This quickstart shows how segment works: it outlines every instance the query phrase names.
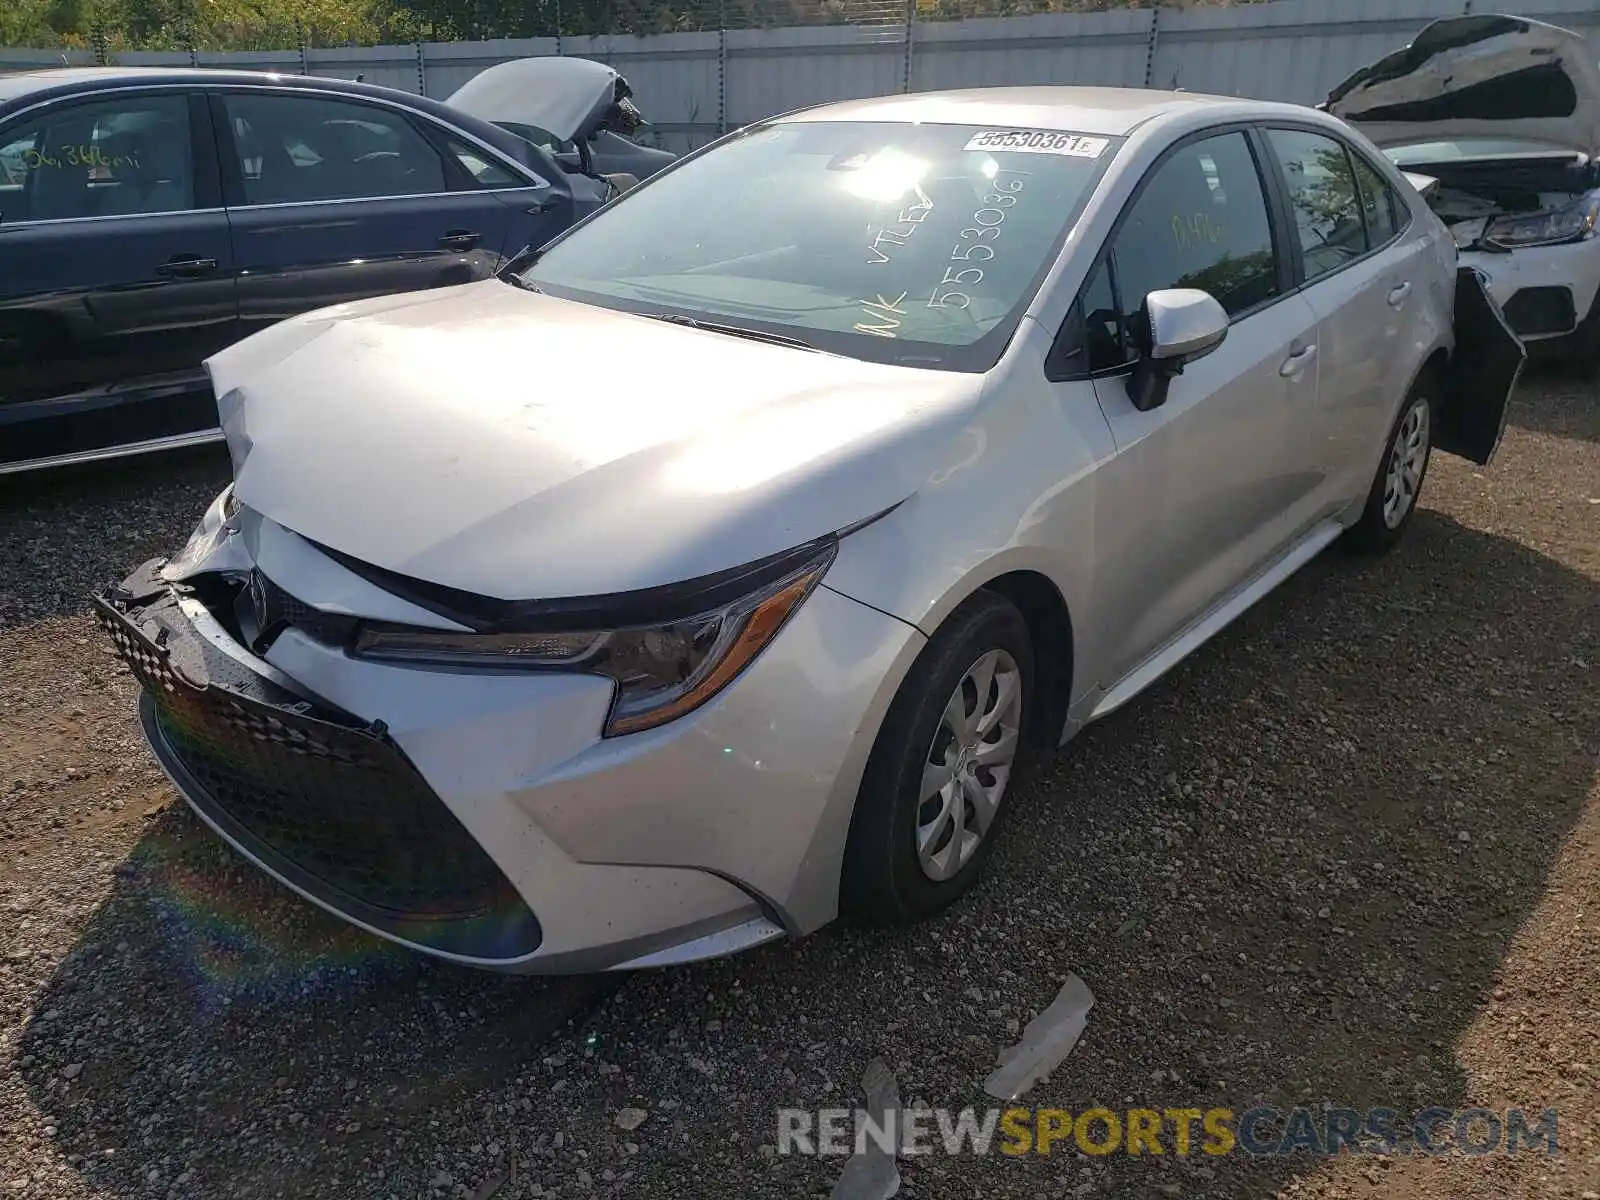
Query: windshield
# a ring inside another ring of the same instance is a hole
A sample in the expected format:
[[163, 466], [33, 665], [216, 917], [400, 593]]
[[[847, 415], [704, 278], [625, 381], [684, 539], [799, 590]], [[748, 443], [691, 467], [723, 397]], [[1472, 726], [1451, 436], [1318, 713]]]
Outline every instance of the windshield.
[[629, 312], [695, 318], [799, 339], [819, 349], [869, 360], [964, 371], [985, 371], [997, 361], [1072, 224], [1115, 151], [1116, 140], [1067, 132], [903, 123], [793, 122], [760, 127], [655, 178], [545, 250], [521, 278], [551, 294]]

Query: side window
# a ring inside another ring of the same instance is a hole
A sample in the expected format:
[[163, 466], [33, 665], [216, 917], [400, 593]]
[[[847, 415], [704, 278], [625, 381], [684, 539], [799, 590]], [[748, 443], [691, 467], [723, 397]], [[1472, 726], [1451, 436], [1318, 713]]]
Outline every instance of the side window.
[[484, 154], [450, 137], [448, 142], [451, 152], [479, 187], [494, 189], [527, 186], [524, 181], [502, 166], [492, 161]]
[[1227, 133], [1182, 146], [1156, 168], [1113, 241], [1114, 263], [1125, 328], [1130, 328], [1147, 293], [1168, 288], [1199, 288], [1212, 294], [1232, 316], [1263, 303], [1278, 293], [1278, 269], [1264, 189], [1248, 140], [1243, 133]]
[[180, 95], [157, 95], [61, 106], [0, 133], [0, 218], [9, 221], [159, 214], [194, 208], [194, 178], [187, 97]]
[[223, 99], [234, 132], [246, 205], [374, 198], [446, 192], [444, 161], [430, 143], [399, 112], [357, 103], [312, 96], [240, 93], [225, 95]]
[[1351, 157], [1353, 163], [1370, 246], [1376, 248], [1386, 243], [1399, 231], [1400, 225], [1397, 215], [1402, 212], [1403, 201], [1397, 196], [1375, 168], [1360, 154], [1352, 152]]
[[1084, 285], [1065, 322], [1046, 363], [1047, 377], [1053, 380], [1078, 379], [1090, 374], [1116, 369], [1127, 365], [1132, 356], [1125, 349], [1121, 318], [1117, 308], [1108, 262], [1102, 258]]
[[1085, 351], [1088, 370], [1095, 373], [1124, 366], [1132, 357], [1126, 347], [1122, 325], [1107, 263], [1102, 261], [1084, 288], [1081, 300], [1085, 334]]
[[1368, 245], [1354, 174], [1343, 144], [1331, 138], [1304, 131], [1276, 129], [1267, 131], [1270, 144], [1286, 175], [1297, 235], [1308, 283], [1367, 252]]

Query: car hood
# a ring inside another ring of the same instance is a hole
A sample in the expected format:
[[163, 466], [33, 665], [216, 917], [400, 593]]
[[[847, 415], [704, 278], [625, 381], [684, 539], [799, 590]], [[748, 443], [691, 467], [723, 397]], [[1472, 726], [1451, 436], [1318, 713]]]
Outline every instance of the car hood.
[[884, 511], [910, 496], [950, 453], [982, 392], [983, 376], [881, 365], [737, 338], [560, 300], [493, 281], [360, 302], [285, 321], [208, 360], [241, 504], [318, 544], [400, 574], [499, 599], [544, 599], [622, 592], [697, 578], [802, 544]]
[[1414, 142], [1474, 137], [1517, 139], [1565, 148], [1592, 156], [1600, 152], [1600, 72], [1594, 48], [1579, 33], [1526, 18], [1487, 14], [1439, 20], [1425, 27], [1411, 44], [1356, 73], [1332, 91], [1325, 107], [1385, 148]]
[[543, 57], [518, 59], [491, 67], [473, 77], [449, 97], [446, 104], [468, 115], [492, 123], [506, 122], [537, 127], [566, 142], [585, 138], [601, 126], [616, 101], [629, 93], [625, 83], [619, 95], [619, 73], [605, 64], [580, 58]]

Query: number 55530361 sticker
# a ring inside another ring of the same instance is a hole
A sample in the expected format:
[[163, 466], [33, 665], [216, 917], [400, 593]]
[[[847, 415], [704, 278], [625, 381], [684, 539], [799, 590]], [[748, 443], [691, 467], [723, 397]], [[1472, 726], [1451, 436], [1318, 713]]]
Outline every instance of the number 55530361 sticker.
[[968, 151], [981, 150], [1052, 154], [1076, 157], [1099, 158], [1109, 144], [1108, 139], [1046, 130], [999, 130], [976, 133], [963, 148]]

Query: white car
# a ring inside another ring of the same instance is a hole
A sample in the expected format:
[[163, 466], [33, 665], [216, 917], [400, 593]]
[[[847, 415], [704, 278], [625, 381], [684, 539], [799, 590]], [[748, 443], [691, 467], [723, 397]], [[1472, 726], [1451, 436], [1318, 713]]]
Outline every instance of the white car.
[[1409, 46], [1354, 75], [1331, 94], [1326, 109], [1356, 125], [1405, 169], [1438, 184], [1428, 190], [1431, 207], [1450, 227], [1463, 263], [1479, 271], [1514, 330], [1541, 356], [1578, 356], [1600, 363], [1600, 125], [1600, 68], [1595, 47], [1575, 32], [1521, 17], [1485, 14], [1441, 20], [1427, 27]]
[[1407, 528], [1434, 447], [1489, 461], [1524, 352], [1420, 195], [1374, 146], [1337, 119], [1304, 108], [1173, 93], [1020, 87], [834, 104], [752, 126], [664, 170], [493, 281], [342, 306], [283, 322], [209, 360], [235, 476], [176, 559], [148, 563], [98, 601], [102, 621], [143, 685], [142, 719], [153, 752], [200, 816], [247, 857], [311, 900], [372, 932], [458, 962], [531, 973], [690, 961], [817, 929], [844, 909], [900, 921], [952, 904], [982, 871], [1023, 749], [1052, 747], [1136, 695], [1336, 539], [1381, 551]]

